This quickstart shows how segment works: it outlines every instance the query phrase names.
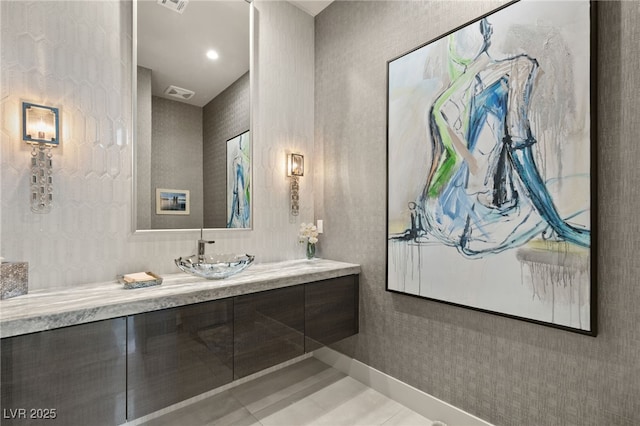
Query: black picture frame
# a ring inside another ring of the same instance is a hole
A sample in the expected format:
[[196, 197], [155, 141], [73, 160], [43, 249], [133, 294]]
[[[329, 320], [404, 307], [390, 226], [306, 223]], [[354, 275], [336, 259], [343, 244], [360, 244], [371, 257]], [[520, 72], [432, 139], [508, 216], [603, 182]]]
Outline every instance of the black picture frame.
[[[597, 9], [595, 0], [568, 3], [513, 1], [387, 61], [387, 204], [386, 291], [489, 313], [596, 337], [597, 331]], [[584, 113], [566, 117], [568, 124], [553, 122], [553, 114], [565, 112], [569, 106], [537, 98], [556, 89], [574, 96], [572, 107]], [[527, 126], [520, 126], [508, 109], [518, 99], [517, 82], [525, 84]], [[510, 268], [508, 276], [513, 277], [514, 259], [522, 264], [521, 282], [500, 282], [484, 268]], [[570, 74], [544, 72], [550, 61], [564, 56], [573, 62], [552, 63]], [[536, 74], [518, 79], [517, 67], [535, 67]], [[550, 144], [565, 133], [571, 136], [566, 153], [563, 146]], [[513, 214], [510, 203], [527, 212], [531, 216]], [[567, 163], [574, 174], [554, 174]], [[493, 165], [492, 174], [470, 169], [483, 164], [485, 172]], [[567, 193], [567, 189], [554, 189], [563, 184], [581, 190]], [[445, 62], [458, 69], [443, 75]], [[546, 42], [545, 51], [528, 48]], [[555, 156], [546, 166], [541, 172], [539, 164]], [[566, 206], [583, 201], [589, 199], [583, 207]], [[572, 39], [569, 33], [575, 28], [582, 30]], [[506, 168], [496, 177], [496, 164]], [[546, 28], [535, 28], [535, 22], [545, 22]], [[524, 150], [533, 161], [522, 161]], [[572, 155], [586, 149], [590, 155]], [[534, 236], [524, 235], [526, 226]], [[527, 292], [531, 303], [522, 300]], [[537, 171], [541, 179], [530, 178]], [[540, 80], [554, 77], [553, 83]], [[492, 115], [493, 125], [485, 123]], [[546, 33], [548, 39], [536, 39]], [[505, 187], [516, 193], [504, 193]], [[571, 7], [570, 11], [553, 8]], [[500, 255], [510, 261], [500, 262]], [[518, 129], [528, 131], [520, 136]], [[507, 86], [499, 90], [497, 83]], [[457, 88], [466, 86], [467, 92]]]

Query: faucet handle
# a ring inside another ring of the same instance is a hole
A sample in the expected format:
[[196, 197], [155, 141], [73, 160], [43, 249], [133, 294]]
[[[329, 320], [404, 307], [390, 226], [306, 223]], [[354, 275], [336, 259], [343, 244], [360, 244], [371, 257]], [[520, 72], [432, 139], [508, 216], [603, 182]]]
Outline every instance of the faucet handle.
[[203, 235], [203, 228], [201, 228], [200, 231], [200, 239], [198, 240], [197, 241], [199, 245], [202, 244], [212, 244], [216, 242], [213, 240], [209, 240], [211, 241], [204, 240]]
[[198, 254], [199, 256], [203, 256], [205, 253], [205, 244], [212, 244], [216, 242], [214, 240], [206, 241], [208, 240], [199, 239], [198, 241], [197, 239], [198, 247]]

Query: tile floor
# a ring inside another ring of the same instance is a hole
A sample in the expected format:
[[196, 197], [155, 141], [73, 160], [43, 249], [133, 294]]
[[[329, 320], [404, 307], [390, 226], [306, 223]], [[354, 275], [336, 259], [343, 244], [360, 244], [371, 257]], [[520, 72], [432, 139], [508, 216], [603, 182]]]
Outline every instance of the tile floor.
[[308, 358], [302, 361], [235, 387], [198, 402], [156, 418], [143, 424], [147, 426], [193, 426], [216, 425], [260, 426], [290, 426], [313, 425], [342, 426], [369, 425], [400, 426], [431, 426], [432, 422], [426, 418], [314, 358]]

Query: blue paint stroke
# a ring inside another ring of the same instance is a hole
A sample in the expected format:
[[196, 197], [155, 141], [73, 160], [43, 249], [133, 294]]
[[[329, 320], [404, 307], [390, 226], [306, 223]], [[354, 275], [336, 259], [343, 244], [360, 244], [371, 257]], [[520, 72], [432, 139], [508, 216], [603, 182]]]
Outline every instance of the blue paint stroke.
[[[449, 41], [450, 83], [435, 100], [430, 110], [429, 122], [433, 156], [429, 174], [423, 190], [415, 203], [410, 203], [411, 217], [411, 228], [392, 239], [420, 242], [428, 241], [432, 237], [449, 246], [456, 247], [464, 257], [479, 258], [523, 245], [540, 234], [552, 231], [554, 238], [585, 247], [590, 247], [590, 230], [569, 224], [567, 220], [585, 211], [573, 212], [563, 219], [558, 212], [547, 187], [561, 179], [544, 182], [534, 160], [533, 147], [537, 142], [532, 134], [528, 117], [531, 94], [539, 65], [535, 59], [523, 54], [500, 60], [492, 59], [487, 51], [493, 29], [485, 18], [480, 23], [480, 31], [473, 34], [464, 33], [465, 38], [460, 44], [462, 33], [451, 35]], [[492, 145], [481, 144], [482, 134], [492, 136]]]
[[238, 137], [238, 148], [232, 161], [232, 199], [229, 208], [229, 216], [227, 228], [246, 228], [250, 227], [250, 208], [249, 171], [248, 142], [244, 141], [248, 138], [248, 132]]

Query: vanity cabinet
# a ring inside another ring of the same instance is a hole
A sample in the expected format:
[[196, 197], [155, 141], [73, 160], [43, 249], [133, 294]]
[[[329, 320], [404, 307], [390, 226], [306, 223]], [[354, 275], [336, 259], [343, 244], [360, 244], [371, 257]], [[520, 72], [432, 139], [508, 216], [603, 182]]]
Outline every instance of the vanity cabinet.
[[234, 379], [238, 379], [304, 354], [304, 285], [289, 287], [234, 297], [234, 323], [235, 327], [234, 352]]
[[358, 275], [347, 276], [241, 295], [178, 307], [135, 314], [129, 316], [4, 338], [0, 341], [2, 425], [50, 424], [71, 425], [111, 425], [124, 423], [185, 400], [357, 333], [358, 329]]
[[349, 336], [357, 334], [359, 329], [359, 289], [358, 276], [352, 275], [305, 284], [305, 353], [318, 349], [323, 346], [334, 343]]
[[65, 426], [76, 425], [110, 425], [125, 423], [126, 389], [126, 321], [123, 317], [86, 324], [6, 338], [1, 340], [1, 377], [2, 425], [56, 424]]
[[127, 419], [134, 419], [205, 392], [233, 381], [233, 299], [225, 299], [134, 315], [127, 317], [127, 350], [128, 354], [127, 373]]

